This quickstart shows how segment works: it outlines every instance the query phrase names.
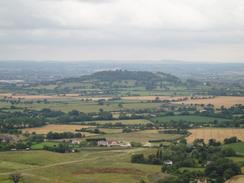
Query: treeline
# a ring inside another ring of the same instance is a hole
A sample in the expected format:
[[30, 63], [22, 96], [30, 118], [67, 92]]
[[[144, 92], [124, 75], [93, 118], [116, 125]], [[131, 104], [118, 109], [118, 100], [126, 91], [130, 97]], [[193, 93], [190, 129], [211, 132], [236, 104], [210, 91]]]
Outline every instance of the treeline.
[[53, 132], [49, 132], [46, 136], [46, 138], [50, 140], [57, 139], [63, 139], [68, 138], [66, 139], [73, 138], [81, 138], [83, 137], [81, 133], [64, 132], [61, 133]]
[[[9, 133], [21, 133], [20, 129], [30, 127], [39, 127], [48, 124], [53, 123], [51, 124], [60, 123], [66, 124], [68, 123], [79, 122], [85, 124], [90, 121], [108, 120], [108, 124], [110, 122], [109, 121], [114, 119], [112, 113], [107, 111], [103, 111], [102, 108], [99, 112], [89, 113], [85, 113], [75, 110], [66, 113], [61, 111], [57, 111], [45, 108], [39, 111], [35, 110], [24, 109], [23, 111], [17, 111], [11, 112], [10, 110], [6, 111], [4, 110], [0, 110], [0, 132]], [[129, 116], [124, 113], [120, 113], [119, 119], [142, 119], [143, 117], [144, 116], [137, 115], [133, 113], [133, 114]], [[119, 123], [115, 125], [109, 124], [106, 125], [108, 126], [112, 126], [123, 127], [124, 125], [120, 123]]]
[[22, 111], [13, 111], [15, 112], [7, 111], [0, 111], [0, 132], [9, 133], [20, 133], [18, 129], [30, 127], [37, 127], [42, 126], [48, 123], [63, 123], [78, 122], [82, 122], [94, 120], [112, 120], [113, 118], [112, 113], [110, 112], [101, 111], [98, 113], [86, 113], [80, 112], [76, 110], [73, 110], [67, 113], [62, 112], [60, 111], [56, 111], [49, 109], [43, 109], [39, 111], [35, 110], [28, 110], [26, 109]]
[[10, 112], [0, 111], [0, 129], [1, 131], [5, 131], [8, 129], [12, 129], [30, 127], [36, 127], [41, 126], [45, 124], [45, 117], [40, 114], [40, 112], [36, 111], [29, 110], [26, 110], [22, 111], [18, 111]]

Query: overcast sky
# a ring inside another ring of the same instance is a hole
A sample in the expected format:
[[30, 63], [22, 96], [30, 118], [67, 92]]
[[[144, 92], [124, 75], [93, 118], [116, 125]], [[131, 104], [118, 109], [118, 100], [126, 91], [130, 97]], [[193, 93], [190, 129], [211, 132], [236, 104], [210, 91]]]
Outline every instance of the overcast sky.
[[129, 59], [141, 60], [150, 59], [158, 60], [167, 59], [194, 61], [237, 62], [244, 62], [244, 0], [0, 0], [0, 60], [8, 59], [45, 60], [59, 60], [114, 59], [118, 60]]

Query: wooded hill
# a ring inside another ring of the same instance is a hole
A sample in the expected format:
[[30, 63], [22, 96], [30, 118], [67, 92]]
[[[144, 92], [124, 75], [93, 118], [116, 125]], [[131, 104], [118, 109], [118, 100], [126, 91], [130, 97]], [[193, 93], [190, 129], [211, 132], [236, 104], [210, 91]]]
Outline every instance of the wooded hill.
[[82, 76], [78, 78], [73, 78], [63, 79], [56, 82], [57, 85], [58, 83], [59, 87], [66, 85], [66, 87], [68, 83], [73, 83], [73, 85], [80, 83], [81, 84], [82, 83], [84, 88], [86, 85], [86, 89], [90, 88], [91, 89], [104, 89], [108, 88], [109, 89], [127, 88], [134, 87], [132, 88], [138, 87], [142, 87], [148, 90], [156, 89], [165, 88], [169, 86], [179, 85], [183, 84], [180, 79], [173, 75], [160, 72], [155, 73], [144, 71], [134, 71], [120, 70], [116, 70], [114, 71], [103, 71], [94, 73], [94, 74]]

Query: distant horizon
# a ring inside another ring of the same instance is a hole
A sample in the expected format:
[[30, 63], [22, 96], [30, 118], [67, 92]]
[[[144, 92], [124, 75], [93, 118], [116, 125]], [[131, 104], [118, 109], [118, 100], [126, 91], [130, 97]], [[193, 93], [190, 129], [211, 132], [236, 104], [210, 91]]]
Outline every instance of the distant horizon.
[[[143, 64], [147, 65], [152, 64], [196, 64], [244, 64], [244, 61], [200, 61], [196, 61], [178, 60], [164, 59], [160, 60], [150, 59], [139, 60], [135, 59], [126, 59], [128, 60], [122, 59], [94, 59], [74, 60], [43, 60], [19, 59], [0, 59], [0, 63], [3, 62], [19, 62], [19, 63], [23, 62], [27, 62], [42, 63], [40, 62], [47, 63], [75, 63], [84, 63], [89, 64], [87, 63], [109, 64]], [[147, 61], [150, 61], [150, 63], [147, 63]]]

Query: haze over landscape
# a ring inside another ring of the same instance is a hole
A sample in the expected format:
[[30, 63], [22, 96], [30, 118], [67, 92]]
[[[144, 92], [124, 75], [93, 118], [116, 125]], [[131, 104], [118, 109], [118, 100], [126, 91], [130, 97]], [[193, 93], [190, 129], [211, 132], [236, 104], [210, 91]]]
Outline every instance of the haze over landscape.
[[0, 183], [215, 183], [244, 183], [244, 1], [237, 0], [58, 0], [0, 0]]

